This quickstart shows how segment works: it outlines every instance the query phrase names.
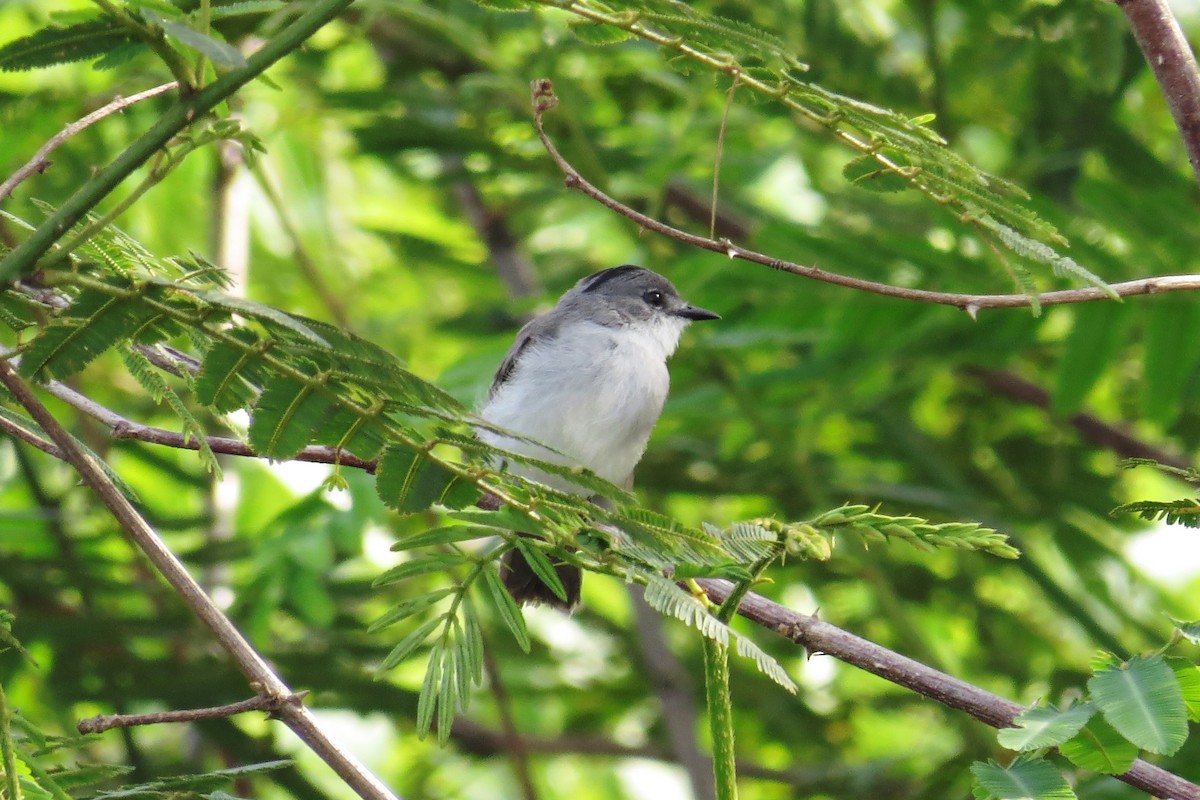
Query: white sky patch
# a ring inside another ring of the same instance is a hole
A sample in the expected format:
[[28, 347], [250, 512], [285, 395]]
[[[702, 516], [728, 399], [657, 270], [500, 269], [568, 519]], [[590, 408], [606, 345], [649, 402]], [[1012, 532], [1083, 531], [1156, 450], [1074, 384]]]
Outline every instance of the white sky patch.
[[[309, 462], [289, 461], [280, 463], [271, 464], [272, 471], [295, 495], [300, 496], [306, 495], [319, 488], [331, 473], [332, 469], [331, 465]], [[327, 495], [331, 497], [341, 493], [333, 492]]]
[[618, 777], [627, 796], [636, 800], [663, 800], [663, 798], [685, 798], [693, 796], [691, 786], [682, 769], [662, 762], [638, 759], [633, 759], [621, 763], [617, 770]]
[[1179, 586], [1200, 575], [1200, 531], [1183, 526], [1161, 524], [1133, 537], [1126, 546], [1127, 557], [1142, 571], [1168, 585]]
[[765, 209], [774, 213], [791, 222], [807, 225], [817, 225], [825, 215], [827, 204], [822, 195], [811, 188], [811, 182], [802, 162], [794, 156], [786, 155], [776, 160], [749, 189], [756, 203]]

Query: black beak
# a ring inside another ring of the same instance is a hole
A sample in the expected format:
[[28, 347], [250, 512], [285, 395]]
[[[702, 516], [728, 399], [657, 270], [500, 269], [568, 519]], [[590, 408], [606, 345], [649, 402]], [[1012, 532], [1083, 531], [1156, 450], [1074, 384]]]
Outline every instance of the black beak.
[[705, 309], [688, 305], [686, 305], [674, 312], [676, 316], [696, 321], [705, 320], [716, 320], [721, 318], [719, 314]]

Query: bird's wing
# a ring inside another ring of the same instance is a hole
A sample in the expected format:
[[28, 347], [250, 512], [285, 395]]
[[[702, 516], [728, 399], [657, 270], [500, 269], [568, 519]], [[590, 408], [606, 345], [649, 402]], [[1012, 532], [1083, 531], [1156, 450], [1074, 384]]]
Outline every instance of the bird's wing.
[[549, 314], [531, 321], [520, 330], [514, 343], [507, 353], [495, 375], [487, 395], [487, 400], [490, 401], [515, 372], [521, 357], [533, 343], [550, 339], [557, 335], [558, 323]]

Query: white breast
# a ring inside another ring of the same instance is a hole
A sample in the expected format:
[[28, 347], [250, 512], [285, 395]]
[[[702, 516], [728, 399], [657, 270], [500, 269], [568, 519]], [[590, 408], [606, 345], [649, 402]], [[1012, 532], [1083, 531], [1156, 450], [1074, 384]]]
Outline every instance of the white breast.
[[[571, 466], [582, 466], [619, 485], [626, 483], [644, 452], [651, 431], [660, 414], [668, 392], [669, 382], [666, 360], [676, 347], [684, 322], [668, 321], [636, 336], [627, 329], [612, 328], [585, 322], [575, 323], [548, 340], [532, 342], [521, 354], [513, 374], [495, 393], [480, 414], [490, 422], [550, 445], [561, 454], [484, 431], [478, 433], [484, 441], [508, 450]], [[567, 480], [511, 464], [511, 471], [567, 491], [582, 491]]]

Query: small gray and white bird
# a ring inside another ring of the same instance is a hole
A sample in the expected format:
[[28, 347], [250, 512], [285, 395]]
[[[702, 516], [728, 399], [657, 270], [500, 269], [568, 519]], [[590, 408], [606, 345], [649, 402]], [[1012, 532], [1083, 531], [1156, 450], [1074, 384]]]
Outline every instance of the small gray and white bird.
[[[676, 349], [682, 332], [692, 321], [719, 319], [719, 314], [687, 304], [665, 277], [641, 267], [626, 265], [603, 270], [581, 280], [561, 297], [555, 308], [523, 326], [493, 380], [481, 416], [497, 426], [547, 445], [550, 449], [481, 429], [479, 437], [493, 446], [553, 463], [586, 468], [615, 484], [628, 488], [668, 394], [669, 378], [666, 362]], [[578, 568], [562, 564], [556, 568], [567, 592], [566, 604], [539, 579], [518, 552], [512, 551], [504, 557], [503, 576], [506, 587], [518, 602], [544, 603], [568, 609], [578, 603], [581, 575]], [[512, 472], [563, 491], [588, 495], [587, 491], [565, 478], [521, 465], [511, 465]]]

